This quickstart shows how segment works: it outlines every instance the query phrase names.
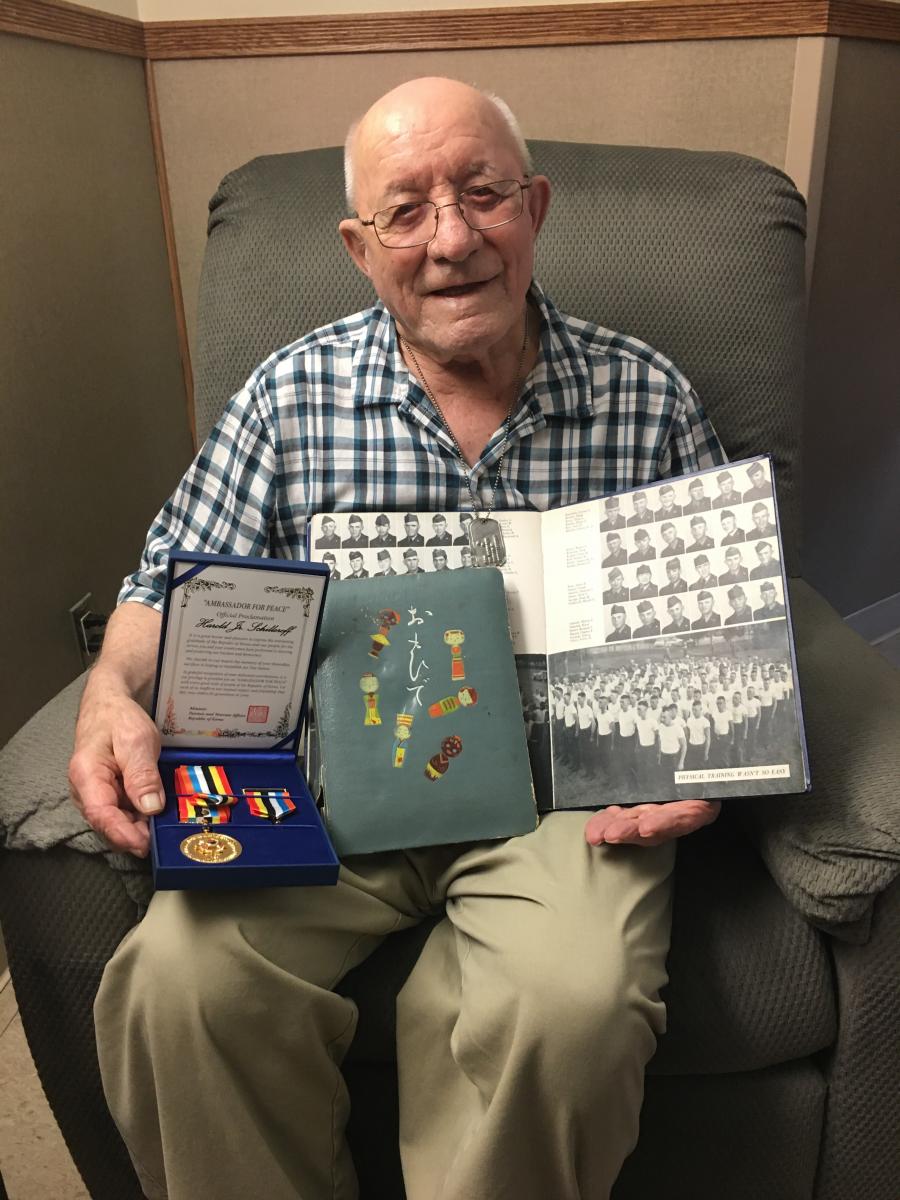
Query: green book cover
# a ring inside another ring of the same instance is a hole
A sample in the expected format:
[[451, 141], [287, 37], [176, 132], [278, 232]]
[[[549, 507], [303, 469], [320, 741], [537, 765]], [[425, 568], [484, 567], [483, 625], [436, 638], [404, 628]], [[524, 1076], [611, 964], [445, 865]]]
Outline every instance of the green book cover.
[[328, 591], [319, 643], [315, 699], [326, 822], [339, 855], [509, 837], [535, 829], [537, 816], [502, 576], [496, 569], [363, 579]]

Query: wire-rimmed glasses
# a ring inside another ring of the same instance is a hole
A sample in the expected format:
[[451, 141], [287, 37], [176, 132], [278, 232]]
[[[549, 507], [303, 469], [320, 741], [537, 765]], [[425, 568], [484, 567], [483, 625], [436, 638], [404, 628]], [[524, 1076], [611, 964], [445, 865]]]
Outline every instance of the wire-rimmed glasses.
[[531, 186], [531, 179], [527, 178], [524, 182], [515, 179], [501, 180], [475, 185], [459, 192], [455, 199], [439, 205], [428, 199], [410, 201], [375, 212], [370, 220], [359, 218], [362, 225], [372, 226], [380, 243], [387, 248], [411, 248], [429, 243], [437, 233], [440, 209], [456, 206], [462, 218], [471, 229], [481, 231], [496, 228], [516, 220], [522, 213], [524, 205], [523, 192]]

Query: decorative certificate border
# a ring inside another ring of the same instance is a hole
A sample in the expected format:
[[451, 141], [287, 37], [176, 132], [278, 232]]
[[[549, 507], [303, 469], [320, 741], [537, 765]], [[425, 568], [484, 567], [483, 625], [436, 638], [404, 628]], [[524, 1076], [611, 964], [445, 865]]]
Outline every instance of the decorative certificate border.
[[[164, 746], [202, 747], [213, 738], [217, 754], [224, 749], [284, 750], [297, 741], [328, 576], [317, 566], [273, 560], [242, 559], [231, 556], [177, 555], [170, 564], [154, 709]], [[241, 692], [241, 673], [247, 676], [246, 692]]]

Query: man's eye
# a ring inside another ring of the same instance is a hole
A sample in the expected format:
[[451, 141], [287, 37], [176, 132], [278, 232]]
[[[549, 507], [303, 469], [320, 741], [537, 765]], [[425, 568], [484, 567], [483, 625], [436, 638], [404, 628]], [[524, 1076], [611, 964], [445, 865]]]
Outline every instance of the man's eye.
[[415, 202], [398, 206], [390, 210], [385, 215], [385, 228], [392, 229], [401, 229], [413, 227], [423, 220], [428, 206], [421, 202]]
[[472, 204], [479, 209], [489, 209], [493, 207], [503, 199], [504, 195], [492, 186], [486, 185], [467, 190], [465, 194], [466, 201]]

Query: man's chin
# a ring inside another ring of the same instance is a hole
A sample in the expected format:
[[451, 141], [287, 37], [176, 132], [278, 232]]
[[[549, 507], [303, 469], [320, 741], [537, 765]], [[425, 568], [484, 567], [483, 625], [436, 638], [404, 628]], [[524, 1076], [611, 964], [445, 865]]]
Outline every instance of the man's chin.
[[501, 306], [475, 301], [463, 303], [440, 303], [426, 306], [419, 328], [405, 336], [414, 347], [420, 347], [438, 361], [461, 361], [482, 359], [508, 338], [521, 339], [520, 317], [511, 319]]

